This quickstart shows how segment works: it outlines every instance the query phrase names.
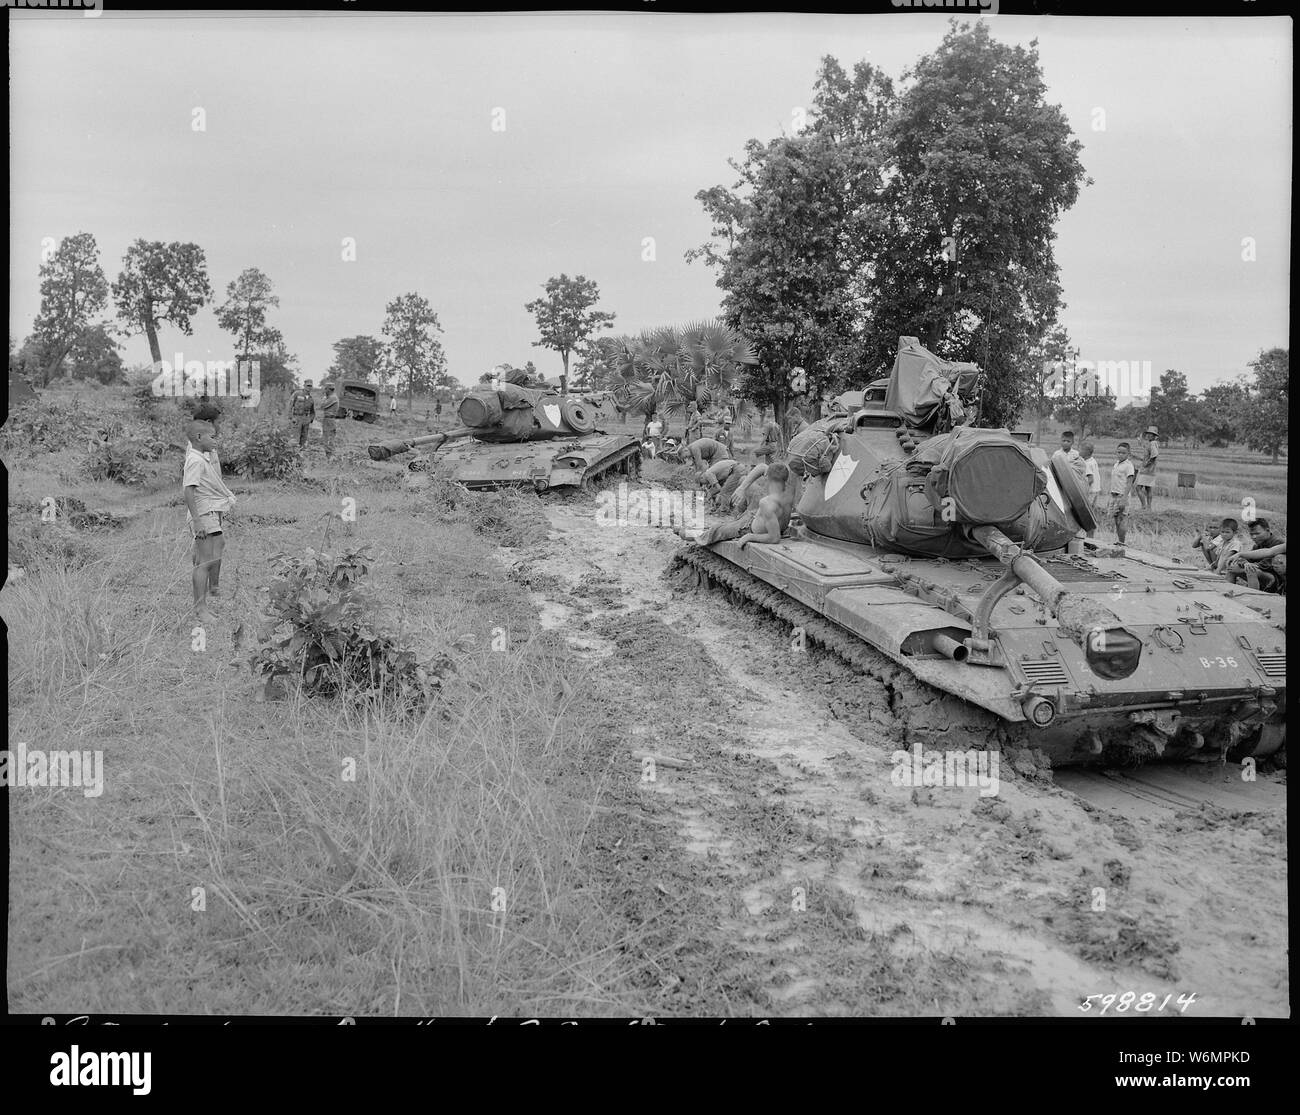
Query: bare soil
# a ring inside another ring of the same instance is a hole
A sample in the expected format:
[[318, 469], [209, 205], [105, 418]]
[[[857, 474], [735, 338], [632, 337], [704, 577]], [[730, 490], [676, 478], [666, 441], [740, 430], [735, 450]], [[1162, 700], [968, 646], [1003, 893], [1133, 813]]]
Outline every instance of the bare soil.
[[993, 1015], [1100, 1016], [1099, 995], [1149, 994], [1147, 1013], [1179, 1014], [1178, 996], [1196, 996], [1181, 1013], [1204, 1016], [1288, 1017], [1285, 770], [1262, 773], [1251, 783], [1236, 766], [1146, 768], [1138, 772], [1048, 772], [1001, 763], [998, 793], [983, 797], [977, 788], [912, 788], [890, 781], [906, 710], [890, 709], [879, 685], [819, 650], [797, 651], [779, 622], [718, 592], [685, 591], [662, 576], [680, 542], [666, 529], [600, 524], [590, 496], [547, 501], [548, 541], [500, 552], [514, 579], [528, 587], [542, 624], [562, 634], [573, 653], [591, 661], [596, 715], [617, 733], [608, 823], [598, 830], [611, 870], [625, 876], [624, 914], [644, 918], [658, 986], [645, 988], [651, 1008], [662, 1012], [789, 1015]]

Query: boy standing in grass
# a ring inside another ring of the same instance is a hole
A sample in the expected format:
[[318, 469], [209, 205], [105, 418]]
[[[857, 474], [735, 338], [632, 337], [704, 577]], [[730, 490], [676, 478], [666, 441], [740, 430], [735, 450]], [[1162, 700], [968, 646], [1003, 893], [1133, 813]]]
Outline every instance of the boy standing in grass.
[[187, 427], [189, 442], [186, 452], [182, 482], [187, 518], [194, 540], [192, 584], [196, 619], [201, 623], [211, 622], [215, 618], [207, 606], [208, 595], [218, 596], [221, 557], [224, 547], [223, 517], [235, 504], [236, 498], [223, 482], [213, 427], [208, 423], [193, 421]]
[[[1099, 466], [1094, 456], [1094, 445], [1090, 442], [1084, 442], [1080, 450], [1080, 455], [1084, 464], [1086, 486], [1088, 490], [1091, 509], [1096, 513], [1100, 511], [1101, 478]], [[1096, 532], [1089, 532], [1090, 537]]]
[[1158, 431], [1156, 425], [1147, 428], [1143, 435], [1144, 445], [1144, 453], [1136, 480], [1136, 488], [1141, 506], [1143, 510], [1151, 510], [1156, 467], [1159, 450]]
[[1129, 457], [1130, 446], [1128, 442], [1120, 442], [1117, 448], [1117, 460], [1112, 469], [1110, 485], [1110, 497], [1107, 512], [1112, 518], [1116, 530], [1118, 544], [1123, 545], [1126, 539], [1126, 519], [1129, 501], [1135, 483], [1136, 469]]

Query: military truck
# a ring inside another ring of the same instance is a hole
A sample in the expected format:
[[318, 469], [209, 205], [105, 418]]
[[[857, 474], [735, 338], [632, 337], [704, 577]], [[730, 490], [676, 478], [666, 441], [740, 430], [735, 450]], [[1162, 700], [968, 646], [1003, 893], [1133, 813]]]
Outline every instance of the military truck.
[[340, 417], [347, 417], [371, 423], [377, 421], [380, 411], [379, 399], [381, 390], [374, 385], [359, 380], [341, 380], [338, 385], [340, 404]]

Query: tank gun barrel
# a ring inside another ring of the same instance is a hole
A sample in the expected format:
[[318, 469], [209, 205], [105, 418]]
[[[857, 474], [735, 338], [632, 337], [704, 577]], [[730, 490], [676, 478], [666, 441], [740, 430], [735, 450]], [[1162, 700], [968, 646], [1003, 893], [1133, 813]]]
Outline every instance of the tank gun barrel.
[[432, 454], [447, 441], [465, 437], [475, 432], [472, 428], [462, 426], [437, 434], [425, 435], [407, 439], [399, 439], [369, 445], [367, 451], [372, 460], [381, 461], [417, 449], [425, 449]]
[[1141, 641], [1124, 627], [1122, 621], [1108, 608], [1088, 596], [1071, 592], [1014, 542], [995, 526], [981, 524], [971, 531], [972, 536], [1006, 567], [1007, 573], [981, 600], [975, 619], [975, 638], [985, 638], [994, 605], [1017, 581], [1028, 586], [1042, 599], [1050, 614], [1057, 619], [1060, 631], [1081, 647], [1091, 670], [1103, 678], [1120, 679], [1130, 676], [1137, 668], [1141, 653]]

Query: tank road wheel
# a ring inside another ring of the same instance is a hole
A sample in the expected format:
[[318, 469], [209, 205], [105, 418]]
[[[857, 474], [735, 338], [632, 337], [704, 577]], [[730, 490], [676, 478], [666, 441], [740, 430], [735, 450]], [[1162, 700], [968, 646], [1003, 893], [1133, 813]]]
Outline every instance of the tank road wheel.
[[582, 400], [571, 396], [566, 396], [561, 400], [560, 407], [561, 417], [573, 430], [580, 434], [590, 434], [596, 429], [596, 420], [595, 416]]
[[1062, 493], [1074, 516], [1085, 531], [1095, 530], [1098, 524], [1089, 501], [1089, 493], [1072, 469], [1065, 462], [1053, 457], [1052, 462], [1052, 471], [1061, 489]]

